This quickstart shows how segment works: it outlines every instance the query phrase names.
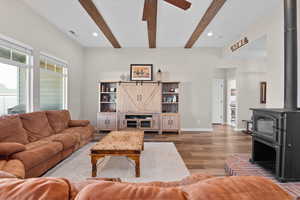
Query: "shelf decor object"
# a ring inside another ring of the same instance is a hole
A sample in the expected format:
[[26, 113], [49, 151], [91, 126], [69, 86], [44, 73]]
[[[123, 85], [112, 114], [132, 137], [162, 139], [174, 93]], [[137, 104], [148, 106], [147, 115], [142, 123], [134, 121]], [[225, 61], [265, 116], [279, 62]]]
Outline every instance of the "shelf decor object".
[[151, 64], [131, 64], [130, 71], [130, 81], [153, 81], [153, 65]]

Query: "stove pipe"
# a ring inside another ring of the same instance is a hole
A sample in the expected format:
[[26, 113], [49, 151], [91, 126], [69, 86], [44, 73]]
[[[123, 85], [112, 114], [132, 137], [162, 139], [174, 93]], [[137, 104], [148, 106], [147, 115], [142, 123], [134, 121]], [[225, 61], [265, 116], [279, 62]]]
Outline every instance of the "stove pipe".
[[285, 34], [284, 39], [285, 45], [284, 43], [285, 59], [285, 65], [284, 69], [285, 73], [284, 82], [285, 80], [284, 93], [284, 107], [287, 109], [297, 110], [298, 88], [297, 90], [298, 82], [298, 75], [297, 71], [298, 65], [297, 66], [298, 55], [297, 50], [298, 46], [297, 33], [297, 0], [284, 0], [284, 16], [285, 30], [284, 28]]

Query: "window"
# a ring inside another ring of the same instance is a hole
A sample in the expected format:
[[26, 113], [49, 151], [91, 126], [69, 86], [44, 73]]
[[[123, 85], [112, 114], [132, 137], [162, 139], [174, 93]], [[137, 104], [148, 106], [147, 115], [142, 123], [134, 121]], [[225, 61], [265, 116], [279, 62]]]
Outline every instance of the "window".
[[2, 115], [24, 113], [31, 110], [30, 107], [30, 86], [29, 82], [30, 78], [30, 73], [32, 65], [32, 50], [12, 42], [0, 38], [0, 116]]
[[67, 72], [68, 72], [66, 63], [52, 57], [42, 54], [40, 58], [40, 110], [56, 110], [67, 109], [67, 80], [68, 76]]

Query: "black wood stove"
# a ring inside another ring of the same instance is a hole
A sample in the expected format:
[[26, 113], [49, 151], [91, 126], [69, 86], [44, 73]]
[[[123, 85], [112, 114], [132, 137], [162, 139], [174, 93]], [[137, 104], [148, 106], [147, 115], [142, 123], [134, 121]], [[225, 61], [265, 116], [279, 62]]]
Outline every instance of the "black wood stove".
[[252, 147], [252, 157], [250, 161], [261, 165], [272, 170], [278, 180], [282, 182], [291, 181], [300, 181], [300, 110], [297, 109], [298, 94], [297, 93], [297, 48], [298, 44], [297, 37], [297, 0], [284, 0], [285, 16], [285, 86], [284, 109], [253, 109], [253, 124]]

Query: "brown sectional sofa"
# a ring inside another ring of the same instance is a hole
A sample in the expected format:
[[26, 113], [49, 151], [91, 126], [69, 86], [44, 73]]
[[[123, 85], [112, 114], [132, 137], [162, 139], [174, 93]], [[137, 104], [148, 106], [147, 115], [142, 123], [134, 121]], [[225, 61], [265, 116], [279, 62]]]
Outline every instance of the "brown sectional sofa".
[[31, 199], [38, 200], [124, 200], [212, 200], [292, 200], [294, 198], [270, 180], [262, 177], [214, 177], [200, 174], [191, 176], [177, 182], [170, 182], [166, 183], [162, 182], [140, 183], [123, 183], [118, 180], [102, 179], [98, 178], [77, 182], [70, 182], [69, 180], [61, 178], [41, 178], [21, 179], [13, 178], [9, 174], [0, 172], [0, 199], [11, 200], [27, 200]]
[[87, 120], [71, 120], [69, 111], [65, 110], [59, 111], [42, 111], [17, 115], [0, 117], [0, 170], [2, 170], [13, 174], [20, 178], [24, 178], [37, 177], [41, 175], [78, 149], [86, 144], [91, 140], [94, 129]]

